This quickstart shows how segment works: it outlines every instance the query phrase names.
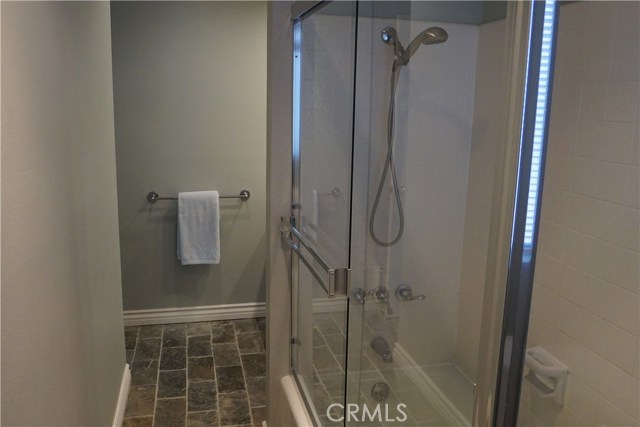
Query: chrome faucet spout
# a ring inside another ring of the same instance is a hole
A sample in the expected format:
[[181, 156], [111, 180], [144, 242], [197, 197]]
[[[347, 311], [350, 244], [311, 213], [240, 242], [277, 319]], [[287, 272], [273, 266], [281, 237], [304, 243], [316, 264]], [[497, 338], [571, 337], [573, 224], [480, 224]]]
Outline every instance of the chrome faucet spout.
[[390, 347], [386, 340], [381, 336], [376, 336], [371, 342], [371, 348], [378, 354], [382, 357], [383, 362], [388, 363], [393, 362], [393, 355]]

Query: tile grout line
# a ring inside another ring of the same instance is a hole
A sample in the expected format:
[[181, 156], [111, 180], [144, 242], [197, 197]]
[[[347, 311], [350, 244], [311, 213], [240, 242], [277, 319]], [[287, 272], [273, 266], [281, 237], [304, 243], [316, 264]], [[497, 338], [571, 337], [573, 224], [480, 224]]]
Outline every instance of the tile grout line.
[[185, 427], [186, 427], [188, 422], [189, 406], [188, 401], [189, 403], [189, 390], [190, 386], [189, 373], [189, 348], [188, 323], [185, 323], [185, 410], [184, 423]]
[[234, 330], [234, 336], [236, 345], [236, 349], [238, 352], [243, 379], [243, 384], [245, 389], [245, 393], [247, 397], [247, 404], [250, 420], [251, 427], [255, 425], [253, 418], [253, 415], [251, 409], [251, 405], [248, 388], [246, 380], [244, 365], [241, 352], [240, 351], [238, 339], [238, 333], [235, 333], [235, 324], [232, 322]]
[[136, 339], [134, 348], [133, 355], [130, 368], [132, 368], [137, 354], [138, 346], [140, 338], [140, 327], [138, 327], [137, 330], [136, 335]]
[[160, 365], [163, 347], [164, 347], [163, 343], [164, 337], [164, 325], [161, 329], [160, 340], [160, 347], [158, 357], [158, 368], [157, 372], [155, 389], [154, 400], [154, 407], [152, 417], [153, 415], [152, 422], [152, 426], [155, 427], [156, 419], [156, 414], [158, 398], [159, 385], [160, 369]]
[[[216, 396], [216, 417], [217, 425], [220, 426], [220, 393], [218, 393], [219, 380], [217, 370], [217, 365], [213, 351], [213, 345], [212, 341], [213, 337], [212, 324], [214, 322], [209, 322], [210, 337], [211, 349], [212, 353], [213, 369], [215, 378]], [[235, 328], [234, 330], [234, 336], [235, 334]], [[231, 323], [232, 327], [233, 329], [233, 325]]]

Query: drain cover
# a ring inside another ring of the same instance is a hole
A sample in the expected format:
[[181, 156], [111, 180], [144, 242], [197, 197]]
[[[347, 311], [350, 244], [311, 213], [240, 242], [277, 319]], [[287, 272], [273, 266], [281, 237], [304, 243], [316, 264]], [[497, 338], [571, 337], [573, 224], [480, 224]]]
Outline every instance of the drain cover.
[[378, 382], [372, 386], [371, 391], [371, 396], [375, 401], [380, 402], [387, 400], [389, 396], [390, 392], [390, 388], [387, 383], [383, 382]]

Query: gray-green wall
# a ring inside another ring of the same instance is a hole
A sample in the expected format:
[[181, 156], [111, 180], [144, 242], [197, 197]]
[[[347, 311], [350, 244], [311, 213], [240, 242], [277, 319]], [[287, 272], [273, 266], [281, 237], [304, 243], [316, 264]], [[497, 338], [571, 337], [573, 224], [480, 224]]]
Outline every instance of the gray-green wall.
[[118, 235], [113, 117], [109, 7], [107, 2], [2, 2], [2, 136], [2, 418], [2, 426], [108, 426], [112, 424], [125, 362]]
[[[265, 300], [266, 76], [266, 4], [261, 2], [112, 2], [112, 21], [118, 189], [124, 306], [128, 310], [261, 302]], [[175, 196], [179, 191], [218, 190], [222, 195], [237, 194], [245, 188], [251, 191], [250, 201], [221, 200], [221, 264], [215, 265], [181, 266], [176, 258], [176, 201], [160, 201], [151, 207], [146, 201], [146, 194], [153, 189], [163, 196]]]

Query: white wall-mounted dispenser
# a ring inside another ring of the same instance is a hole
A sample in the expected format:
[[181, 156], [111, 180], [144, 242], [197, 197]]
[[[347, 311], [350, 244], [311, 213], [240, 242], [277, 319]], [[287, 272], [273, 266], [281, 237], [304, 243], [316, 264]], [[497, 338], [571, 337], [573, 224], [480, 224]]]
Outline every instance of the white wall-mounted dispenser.
[[552, 356], [545, 350], [539, 347], [533, 347], [526, 350], [525, 365], [528, 371], [525, 375], [525, 380], [529, 384], [536, 395], [544, 399], [552, 399], [557, 405], [563, 405], [564, 401], [569, 369], [563, 364]]

